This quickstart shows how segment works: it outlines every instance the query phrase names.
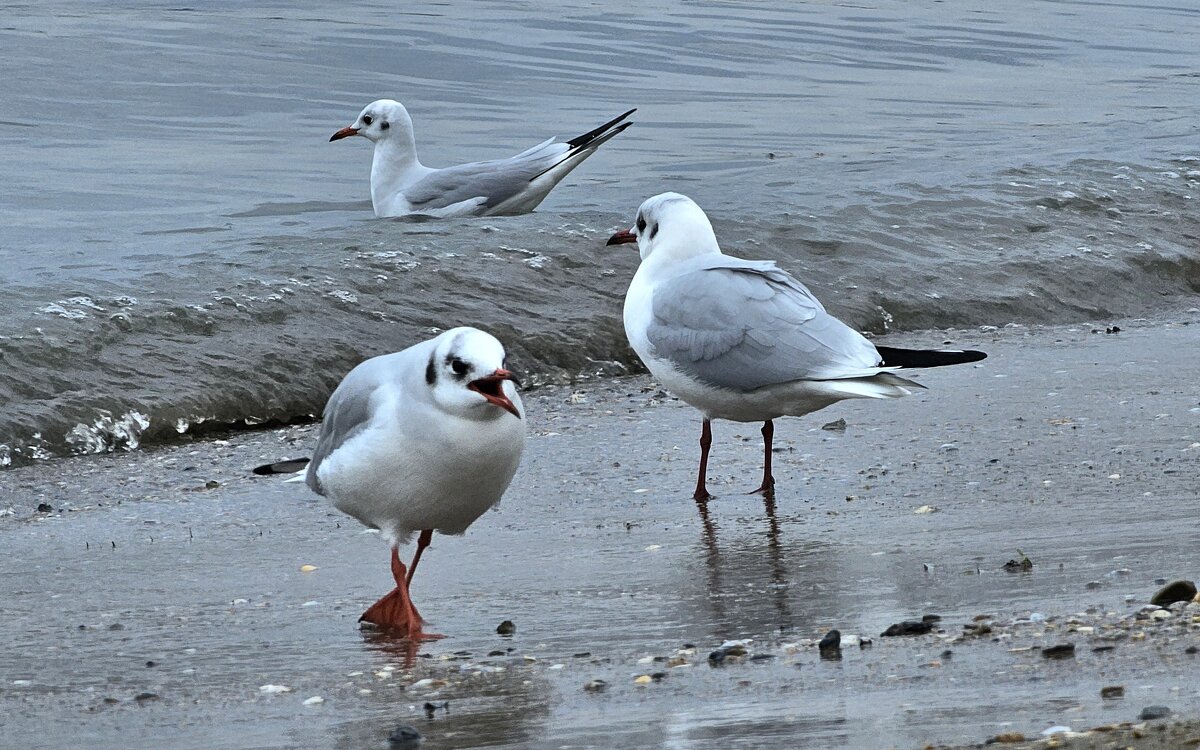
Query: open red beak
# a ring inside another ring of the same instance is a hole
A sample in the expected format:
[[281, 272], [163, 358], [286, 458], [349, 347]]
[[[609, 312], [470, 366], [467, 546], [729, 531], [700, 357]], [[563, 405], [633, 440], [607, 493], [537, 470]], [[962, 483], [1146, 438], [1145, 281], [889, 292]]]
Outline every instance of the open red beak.
[[488, 402], [505, 410], [520, 419], [521, 415], [515, 404], [508, 398], [503, 389], [503, 381], [514, 381], [519, 383], [512, 373], [504, 369], [497, 369], [493, 374], [470, 382], [468, 388], [481, 394]]
[[346, 127], [332, 134], [329, 140], [331, 142], [359, 134], [358, 129], [353, 127]]
[[611, 236], [606, 243], [606, 246], [638, 242], [635, 234], [628, 230], [620, 230]]

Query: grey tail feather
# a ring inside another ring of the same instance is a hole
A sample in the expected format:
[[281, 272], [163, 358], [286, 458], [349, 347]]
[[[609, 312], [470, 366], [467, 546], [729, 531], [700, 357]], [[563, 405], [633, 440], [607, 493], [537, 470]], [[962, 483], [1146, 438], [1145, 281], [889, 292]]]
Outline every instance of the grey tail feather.
[[601, 145], [620, 133], [634, 123], [628, 122], [587, 141], [583, 146], [570, 148], [560, 160], [539, 172], [529, 179], [531, 183], [562, 164], [584, 152], [590, 154]]
[[294, 474], [305, 468], [310, 461], [308, 457], [304, 458], [292, 459], [269, 464], [262, 465], [254, 468], [252, 472], [257, 475]]
[[[634, 108], [592, 130], [566, 142], [567, 145], [574, 149], [585, 146], [591, 141], [622, 121], [638, 110]], [[620, 129], [622, 129], [633, 123], [627, 123]]]
[[927, 368], [954, 365], [979, 361], [986, 358], [986, 353], [974, 350], [920, 350], [875, 346], [882, 359], [882, 366], [908, 368]]

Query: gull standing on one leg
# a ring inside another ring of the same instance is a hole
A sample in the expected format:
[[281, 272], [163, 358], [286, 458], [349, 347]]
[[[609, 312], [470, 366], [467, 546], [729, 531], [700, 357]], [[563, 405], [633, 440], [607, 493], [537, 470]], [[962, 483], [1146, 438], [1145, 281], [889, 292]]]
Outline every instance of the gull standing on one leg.
[[[409, 595], [409, 588], [423, 551], [431, 542], [433, 530], [456, 536], [499, 501], [517, 470], [526, 437], [522, 403], [506, 365], [504, 348], [497, 339], [477, 329], [461, 326], [399, 352], [369, 359], [351, 370], [329, 399], [315, 451], [307, 467], [306, 482], [314, 492], [329, 497], [337, 508], [383, 534], [391, 547], [391, 568], [396, 588], [371, 606], [360, 619], [412, 641], [439, 636], [422, 632], [423, 621]], [[416, 551], [408, 571], [399, 558], [398, 545], [406, 542], [414, 532], [419, 532]], [[256, 468], [255, 474], [297, 472], [301, 462], [292, 460]]]

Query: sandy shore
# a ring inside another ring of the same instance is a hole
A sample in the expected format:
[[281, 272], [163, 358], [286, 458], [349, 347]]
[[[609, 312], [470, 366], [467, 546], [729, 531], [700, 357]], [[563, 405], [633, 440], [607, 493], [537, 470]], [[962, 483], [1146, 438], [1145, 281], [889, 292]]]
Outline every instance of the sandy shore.
[[[1049, 727], [1128, 726], [1079, 738], [1043, 740], [1034, 746], [1173, 748], [1199, 735], [1200, 604], [1176, 604], [1162, 616], [1142, 609], [1163, 580], [1200, 578], [1196, 492], [1200, 482], [1200, 316], [1191, 312], [1172, 322], [1124, 321], [1113, 335], [1089, 326], [897, 336], [893, 343], [976, 345], [992, 355], [982, 364], [923, 373], [929, 392], [893, 402], [846, 402], [804, 419], [777, 423], [776, 506], [744, 493], [758, 484], [758, 426], [717, 423], [711, 466], [711, 527], [703, 527], [692, 501], [698, 416], [642, 376], [528, 394], [531, 434], [526, 460], [505, 501], [461, 538], [436, 537], [413, 588], [417, 603], [444, 640], [428, 643], [409, 669], [398, 646], [359, 632], [361, 610], [390, 586], [384, 544], [298, 485], [247, 474], [258, 463], [307, 453], [313, 427], [249, 433], [151, 451], [56, 461], [0, 473], [0, 539], [6, 560], [0, 599], [7, 644], [0, 652], [0, 745], [25, 748], [381, 748], [397, 725], [410, 724], [425, 737], [423, 748], [519, 747], [860, 748], [974, 745], [999, 736], [1036, 738]], [[925, 635], [881, 637], [890, 624], [940, 615]], [[816, 644], [833, 627], [842, 633], [841, 659], [822, 659]], [[1150, 705], [1172, 709], [1168, 722], [1138, 720]], [[1008, 571], [1003, 564], [1028, 556], [1033, 569]], [[516, 623], [512, 637], [495, 634], [503, 619]], [[842, 418], [845, 431], [820, 429]]]

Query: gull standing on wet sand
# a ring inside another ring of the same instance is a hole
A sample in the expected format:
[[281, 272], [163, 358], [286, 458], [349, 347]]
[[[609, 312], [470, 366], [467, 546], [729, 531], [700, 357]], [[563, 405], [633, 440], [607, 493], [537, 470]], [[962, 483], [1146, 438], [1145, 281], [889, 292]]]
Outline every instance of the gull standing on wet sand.
[[[513, 384], [516, 379], [506, 368], [504, 347], [495, 337], [474, 328], [460, 326], [402, 351], [365, 360], [348, 374], [329, 399], [313, 457], [308, 464], [306, 482], [313, 491], [330, 498], [336, 508], [381, 532], [392, 548], [391, 566], [396, 588], [371, 606], [360, 618], [398, 636], [414, 640], [441, 637], [422, 632], [422, 619], [409, 597], [409, 587], [424, 549], [430, 544], [433, 530], [457, 536], [499, 501], [514, 476], [524, 449], [525, 432], [522, 403]], [[407, 573], [397, 548], [419, 530], [417, 549]], [[258, 474], [295, 472], [302, 462], [288, 461], [256, 468]]]
[[751, 261], [723, 255], [706, 214], [687, 196], [668, 192], [647, 199], [640, 208], [633, 228], [615, 233], [606, 244], [638, 243], [641, 262], [626, 294], [623, 323], [631, 346], [661, 384], [703, 413], [700, 464], [694, 498], [701, 503], [711, 497], [705, 485], [712, 419], [763, 423], [764, 466], [762, 483], [755, 492], [773, 493], [774, 481], [771, 469], [773, 418], [806, 415], [846, 398], [897, 398], [924, 387], [893, 373], [896, 369], [933, 367], [979, 361], [987, 356], [979, 351], [908, 350], [873, 345], [862, 335], [828, 313], [805, 286], [770, 261]]
[[360, 135], [375, 143], [371, 175], [371, 195], [376, 217], [394, 217], [415, 214], [443, 217], [466, 216], [516, 215], [532, 211], [563, 178], [608, 140], [633, 124], [623, 121], [637, 109], [632, 109], [591, 131], [565, 142], [557, 142], [553, 137], [512, 157], [437, 169], [426, 167], [417, 158], [412, 119], [402, 103], [388, 99], [380, 99], [366, 106], [353, 124], [334, 133], [329, 141]]

